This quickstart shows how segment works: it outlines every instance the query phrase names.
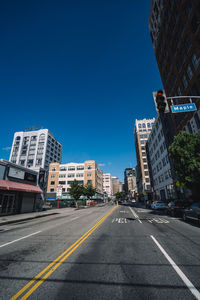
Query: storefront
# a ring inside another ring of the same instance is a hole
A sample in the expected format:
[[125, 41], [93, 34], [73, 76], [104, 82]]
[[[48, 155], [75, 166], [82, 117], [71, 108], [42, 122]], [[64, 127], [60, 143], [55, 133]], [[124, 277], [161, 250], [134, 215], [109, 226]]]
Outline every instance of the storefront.
[[14, 164], [7, 161], [1, 160], [0, 163], [0, 216], [5, 215], [21, 213], [30, 212], [34, 211], [39, 208], [41, 200], [41, 196], [43, 193], [42, 189], [37, 185], [38, 179], [39, 177], [37, 172], [19, 166]]

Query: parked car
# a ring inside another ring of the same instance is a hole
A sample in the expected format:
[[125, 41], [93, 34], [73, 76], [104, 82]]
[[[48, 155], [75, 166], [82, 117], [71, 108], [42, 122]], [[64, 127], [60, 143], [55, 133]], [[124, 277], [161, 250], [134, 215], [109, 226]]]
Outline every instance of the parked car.
[[158, 210], [162, 210], [166, 209], [166, 203], [161, 201], [154, 201], [151, 206], [152, 209]]
[[200, 203], [193, 203], [190, 207], [186, 208], [183, 213], [183, 219], [184, 221], [191, 220], [197, 221], [200, 226]]
[[172, 216], [178, 216], [182, 217], [183, 215], [184, 208], [185, 209], [189, 206], [188, 202], [177, 200], [173, 200], [175, 201], [170, 201], [167, 206], [167, 213]]

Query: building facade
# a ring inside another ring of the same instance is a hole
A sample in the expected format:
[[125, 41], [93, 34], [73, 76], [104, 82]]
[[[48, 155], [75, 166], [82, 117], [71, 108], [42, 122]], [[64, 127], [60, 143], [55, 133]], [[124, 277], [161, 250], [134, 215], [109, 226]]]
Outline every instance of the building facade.
[[52, 194], [55, 198], [58, 186], [61, 186], [63, 195], [68, 194], [70, 189], [70, 186], [76, 178], [79, 184], [83, 185], [90, 184], [95, 188], [97, 193], [103, 195], [103, 172], [99, 168], [95, 160], [90, 160], [82, 163], [69, 163], [65, 164], [55, 163], [51, 163], [49, 169], [48, 181], [47, 190], [48, 195]]
[[153, 125], [155, 121], [155, 118], [151, 119], [149, 119], [137, 120], [136, 118], [134, 132], [135, 140], [135, 144], [137, 163], [137, 176], [136, 180], [137, 186], [137, 191], [140, 195], [144, 195], [150, 193], [151, 193], [151, 187], [147, 157], [146, 148], [146, 143], [150, 134]]
[[103, 191], [107, 194], [109, 198], [113, 195], [113, 189], [112, 178], [111, 174], [107, 173], [108, 174], [103, 174]]
[[23, 213], [35, 211], [41, 209], [42, 205], [41, 201], [42, 199], [41, 195], [43, 194], [44, 176], [43, 168], [38, 172], [20, 166], [12, 163], [8, 161], [1, 159], [0, 162], [0, 216], [5, 215]]
[[48, 171], [49, 163], [56, 162], [60, 163], [62, 158], [62, 146], [53, 136], [51, 132], [47, 129], [42, 129], [38, 130], [21, 132], [16, 132], [14, 135], [9, 161], [10, 161], [23, 167], [29, 168], [33, 170], [38, 171], [41, 167]]
[[151, 181], [151, 185], [153, 190], [153, 200], [160, 200], [164, 201], [166, 200], [175, 198], [175, 184], [176, 180], [173, 176], [172, 167], [171, 165], [167, 147], [165, 137], [161, 120], [159, 114], [153, 126], [146, 145], [147, 150], [147, 154], [149, 169]]
[[119, 179], [117, 177], [113, 176], [112, 177], [112, 181], [113, 191], [113, 195], [114, 195], [119, 192]]
[[[194, 0], [190, 1], [186, 0], [152, 0], [149, 15], [149, 29], [158, 66], [163, 84], [167, 97], [178, 96], [200, 96], [200, 49], [199, 45], [200, 27], [200, 4], [199, 0]], [[198, 112], [180, 113], [172, 114], [172, 119], [176, 134], [183, 130], [187, 129], [192, 133], [200, 130], [200, 118], [199, 116], [200, 100], [191, 99], [197, 105]], [[177, 97], [173, 104], [189, 103], [189, 99], [178, 99]], [[197, 124], [192, 127], [192, 122]], [[171, 105], [170, 100], [168, 105]]]
[[136, 172], [135, 168], [126, 168], [124, 172], [124, 189], [126, 194], [132, 193], [136, 192]]

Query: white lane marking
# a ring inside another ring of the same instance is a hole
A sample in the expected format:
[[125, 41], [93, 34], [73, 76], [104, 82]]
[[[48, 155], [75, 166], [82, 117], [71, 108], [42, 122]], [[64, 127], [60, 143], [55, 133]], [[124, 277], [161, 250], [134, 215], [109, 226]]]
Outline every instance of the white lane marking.
[[170, 222], [166, 220], [161, 218], [151, 218], [153, 219], [148, 219], [148, 222], [153, 223], [151, 222], [162, 223], [168, 223]]
[[152, 234], [151, 237], [161, 251], [169, 262], [180, 277], [191, 292], [196, 298], [196, 299], [200, 300], [200, 294], [199, 292], [194, 286], [191, 282], [181, 270], [170, 257], [159, 243], [154, 237]]
[[2, 245], [0, 245], [0, 249], [1, 248], [5, 246], [9, 245], [13, 243], [21, 240], [29, 237], [37, 234], [41, 232], [42, 231], [38, 231], [38, 232], [33, 233], [29, 235], [23, 237], [10, 242], [6, 243]]
[[139, 218], [139, 217], [131, 207], [129, 207], [131, 211], [134, 216], [139, 222], [139, 223], [143, 223], [142, 222]]
[[126, 213], [126, 211], [120, 211], [120, 213]]
[[79, 218], [80, 217], [75, 217], [70, 220], [71, 221], [72, 221]]

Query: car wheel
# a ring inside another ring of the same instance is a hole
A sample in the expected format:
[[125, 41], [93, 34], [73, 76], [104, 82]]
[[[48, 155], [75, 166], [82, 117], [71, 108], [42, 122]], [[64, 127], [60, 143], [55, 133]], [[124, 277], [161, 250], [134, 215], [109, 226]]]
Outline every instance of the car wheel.
[[186, 215], [184, 212], [183, 216], [183, 220], [186, 221], [187, 220]]

